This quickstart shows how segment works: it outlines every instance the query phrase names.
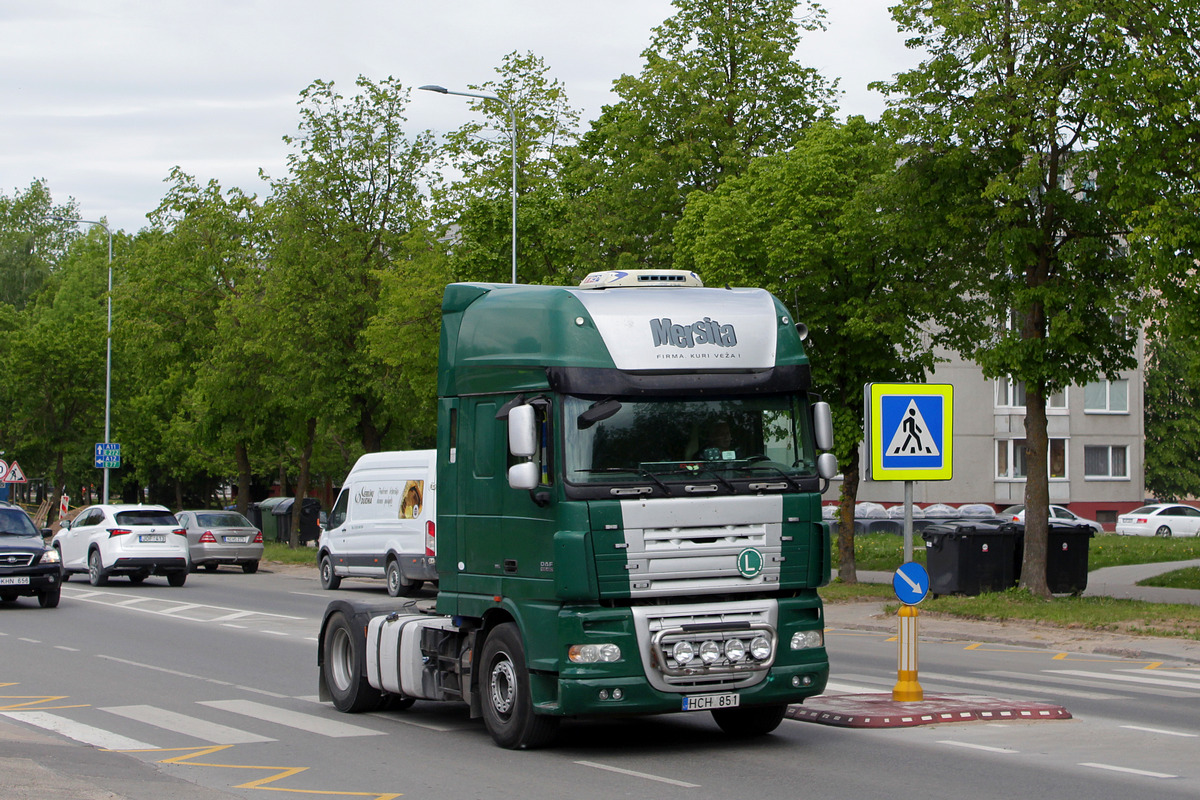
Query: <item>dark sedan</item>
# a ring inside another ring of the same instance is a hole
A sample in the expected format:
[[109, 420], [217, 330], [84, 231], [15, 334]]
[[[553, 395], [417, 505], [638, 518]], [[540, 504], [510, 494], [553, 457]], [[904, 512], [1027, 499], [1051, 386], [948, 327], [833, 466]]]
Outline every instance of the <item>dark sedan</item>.
[[62, 568], [58, 552], [45, 545], [43, 534], [34, 524], [27, 513], [18, 506], [0, 502], [0, 601], [11, 602], [22, 596], [36, 596], [42, 608], [54, 608], [59, 604], [62, 580]]

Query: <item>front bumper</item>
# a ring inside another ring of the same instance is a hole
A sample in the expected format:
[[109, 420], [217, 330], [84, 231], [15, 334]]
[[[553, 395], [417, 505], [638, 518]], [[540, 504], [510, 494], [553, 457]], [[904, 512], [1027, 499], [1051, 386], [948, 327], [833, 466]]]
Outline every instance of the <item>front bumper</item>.
[[62, 569], [60, 564], [53, 564], [28, 567], [16, 570], [6, 570], [0, 571], [0, 581], [6, 578], [15, 579], [28, 578], [28, 583], [0, 583], [0, 594], [11, 594], [21, 596], [32, 596], [47, 590], [60, 587], [62, 582]]

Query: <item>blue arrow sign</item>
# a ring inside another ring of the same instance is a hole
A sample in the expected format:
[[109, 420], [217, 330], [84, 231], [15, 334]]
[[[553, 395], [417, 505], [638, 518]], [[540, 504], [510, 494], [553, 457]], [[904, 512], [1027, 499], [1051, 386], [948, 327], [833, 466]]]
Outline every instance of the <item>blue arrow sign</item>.
[[915, 605], [921, 602], [929, 593], [930, 581], [928, 573], [924, 566], [916, 562], [907, 562], [897, 569], [893, 579], [893, 588], [898, 599], [906, 605]]

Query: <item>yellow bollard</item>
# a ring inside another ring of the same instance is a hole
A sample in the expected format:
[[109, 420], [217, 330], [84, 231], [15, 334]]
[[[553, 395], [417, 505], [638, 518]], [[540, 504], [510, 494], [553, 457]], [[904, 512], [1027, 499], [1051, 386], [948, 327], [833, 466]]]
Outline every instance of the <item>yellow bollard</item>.
[[902, 604], [898, 613], [899, 623], [899, 634], [898, 681], [892, 691], [893, 700], [897, 702], [917, 702], [923, 700], [923, 691], [917, 680], [917, 646], [918, 610], [914, 605]]

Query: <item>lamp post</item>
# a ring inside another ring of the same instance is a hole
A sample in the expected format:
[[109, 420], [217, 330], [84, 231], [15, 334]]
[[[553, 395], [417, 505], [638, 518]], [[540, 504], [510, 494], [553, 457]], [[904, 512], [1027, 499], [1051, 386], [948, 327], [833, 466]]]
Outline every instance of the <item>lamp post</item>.
[[450, 90], [438, 85], [423, 85], [419, 89], [444, 94], [495, 100], [501, 102], [509, 111], [511, 122], [511, 133], [510, 137], [511, 149], [511, 214], [512, 242], [511, 269], [512, 283], [517, 284], [517, 135], [515, 110], [511, 103], [499, 96], [479, 93], [455, 91]]
[[[104, 229], [108, 238], [107, 319], [106, 372], [104, 438], [105, 444], [109, 443], [110, 437], [111, 408], [112, 336], [112, 233], [107, 224], [97, 221], [59, 217], [51, 217], [55, 220], [70, 223], [95, 225]], [[109, 467], [104, 466], [102, 502], [107, 505], [109, 497]]]

